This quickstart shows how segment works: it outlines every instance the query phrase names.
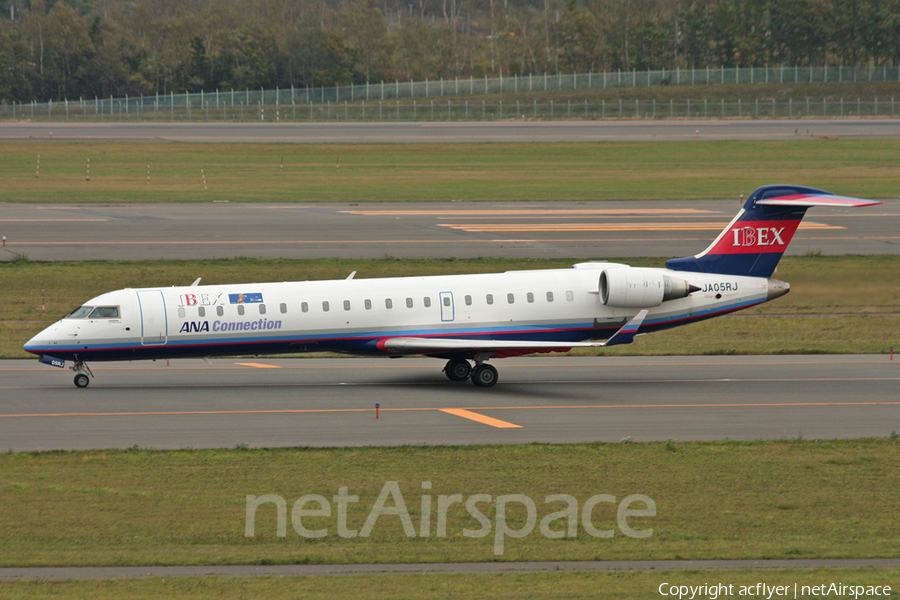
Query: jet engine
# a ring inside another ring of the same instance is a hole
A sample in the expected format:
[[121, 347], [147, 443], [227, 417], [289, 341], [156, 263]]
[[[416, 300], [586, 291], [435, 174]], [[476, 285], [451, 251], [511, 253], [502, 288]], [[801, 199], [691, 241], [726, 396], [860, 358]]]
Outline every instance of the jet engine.
[[657, 270], [646, 268], [604, 268], [599, 277], [599, 294], [601, 302], [607, 306], [625, 308], [650, 308], [658, 306], [665, 301], [687, 297], [691, 293], [701, 289], [679, 278], [669, 276]]

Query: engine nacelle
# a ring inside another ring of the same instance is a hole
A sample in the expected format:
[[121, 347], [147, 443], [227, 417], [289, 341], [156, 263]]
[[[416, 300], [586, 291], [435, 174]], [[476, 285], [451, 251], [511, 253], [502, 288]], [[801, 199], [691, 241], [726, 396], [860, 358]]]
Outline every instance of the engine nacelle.
[[629, 267], [605, 269], [601, 272], [599, 280], [599, 293], [601, 302], [607, 306], [625, 308], [652, 308], [660, 305], [665, 301], [687, 297], [691, 292], [701, 289], [680, 278], [672, 277], [654, 269]]

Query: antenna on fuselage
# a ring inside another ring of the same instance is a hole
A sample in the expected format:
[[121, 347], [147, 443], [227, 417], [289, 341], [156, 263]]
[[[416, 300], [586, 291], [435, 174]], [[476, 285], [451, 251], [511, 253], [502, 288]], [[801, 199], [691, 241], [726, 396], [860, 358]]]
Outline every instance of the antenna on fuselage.
[[198, 277], [190, 286], [190, 287], [194, 287], [198, 286], [202, 278], [203, 277]]

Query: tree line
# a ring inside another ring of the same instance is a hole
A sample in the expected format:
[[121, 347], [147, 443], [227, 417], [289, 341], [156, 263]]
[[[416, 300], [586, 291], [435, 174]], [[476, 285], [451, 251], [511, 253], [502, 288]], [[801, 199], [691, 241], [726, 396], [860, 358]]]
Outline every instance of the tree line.
[[191, 91], [326, 86], [415, 80], [602, 71], [780, 65], [895, 65], [900, 63], [900, 0], [175, 0], [0, 0], [0, 102], [103, 97]]

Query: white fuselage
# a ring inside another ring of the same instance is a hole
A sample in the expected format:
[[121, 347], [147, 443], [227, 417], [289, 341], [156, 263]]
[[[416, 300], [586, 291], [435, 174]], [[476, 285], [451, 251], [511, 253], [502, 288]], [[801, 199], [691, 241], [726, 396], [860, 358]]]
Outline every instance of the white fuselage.
[[[106, 293], [85, 303], [86, 307], [117, 307], [116, 317], [64, 318], [35, 336], [24, 348], [29, 352], [75, 361], [328, 351], [362, 354], [396, 354], [379, 343], [396, 337], [573, 342], [607, 338], [641, 309], [605, 306], [598, 295], [598, 277], [603, 269], [626, 267], [609, 263], [585, 263], [569, 269], [506, 272], [490, 274], [128, 289]], [[640, 333], [677, 326], [759, 304], [771, 298], [770, 279], [652, 269], [684, 280], [701, 290], [648, 308]], [[435, 351], [427, 354], [446, 356], [456, 353]]]

